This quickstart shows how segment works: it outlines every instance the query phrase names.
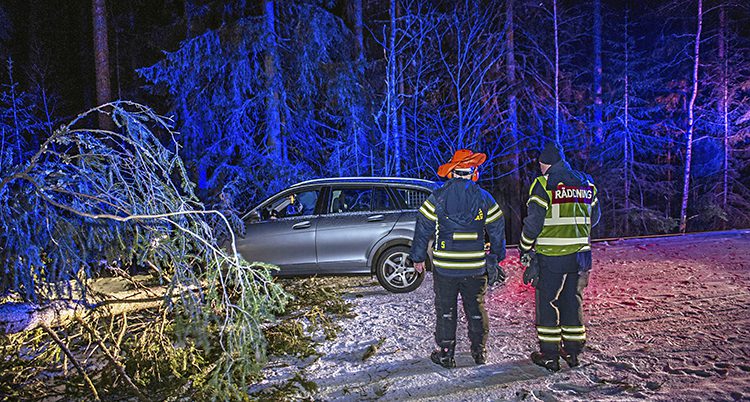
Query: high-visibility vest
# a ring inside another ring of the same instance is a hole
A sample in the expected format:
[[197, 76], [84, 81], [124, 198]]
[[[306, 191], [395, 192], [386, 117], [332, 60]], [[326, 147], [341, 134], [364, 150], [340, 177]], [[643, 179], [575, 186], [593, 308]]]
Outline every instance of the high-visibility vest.
[[[577, 252], [590, 250], [591, 215], [592, 207], [597, 201], [596, 195], [597, 191], [596, 187], [589, 181], [579, 186], [572, 186], [559, 183], [554, 191], [547, 188], [547, 176], [538, 176], [530, 188], [530, 197], [528, 202], [535, 202], [546, 208], [546, 215], [543, 228], [536, 240], [536, 251], [542, 255], [553, 256], [569, 255]], [[549, 202], [531, 193], [535, 185], [540, 185], [547, 193]]]

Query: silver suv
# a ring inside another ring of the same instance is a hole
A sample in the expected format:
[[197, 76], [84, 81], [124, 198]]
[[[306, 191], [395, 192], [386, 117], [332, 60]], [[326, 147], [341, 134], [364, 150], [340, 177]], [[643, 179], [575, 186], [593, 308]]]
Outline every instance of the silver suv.
[[277, 276], [356, 274], [375, 274], [380, 284], [387, 290], [397, 293], [411, 292], [420, 285], [425, 274], [417, 274], [407, 257], [414, 234], [417, 210], [438, 184], [431, 181], [407, 178], [367, 178], [355, 177], [312, 180], [296, 184], [264, 201], [245, 215], [246, 235], [237, 241], [238, 252], [247, 260], [268, 262], [280, 266]]

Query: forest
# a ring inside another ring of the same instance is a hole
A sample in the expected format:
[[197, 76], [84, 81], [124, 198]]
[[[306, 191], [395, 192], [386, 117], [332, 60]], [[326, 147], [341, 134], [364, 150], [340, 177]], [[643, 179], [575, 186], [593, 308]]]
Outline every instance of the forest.
[[[209, 368], [204, 362], [193, 362], [203, 377], [233, 381], [256, 369], [264, 350], [259, 326], [280, 309], [288, 298], [269, 278], [266, 266], [237, 260], [217, 246], [223, 237], [242, 234], [240, 216], [267, 196], [304, 179], [343, 176], [402, 176], [437, 180], [436, 168], [461, 147], [488, 154], [478, 183], [493, 194], [505, 213], [508, 243], [518, 243], [530, 183], [539, 173], [536, 158], [545, 141], [558, 141], [573, 166], [590, 174], [597, 185], [603, 214], [593, 236], [605, 238], [746, 228], [750, 219], [750, 4], [739, 0], [636, 1], [632, 0], [147, 0], [74, 2], [9, 0], [0, 5], [0, 210], [3, 274], [0, 289], [5, 301], [40, 303], [77, 292], [84, 282], [117, 264], [119, 271], [144, 265], [160, 273], [168, 292], [183, 292], [173, 306], [176, 317], [199, 316], [227, 337], [200, 336], [175, 329], [174, 336], [220, 343], [224, 352], [254, 355], [237, 366], [230, 357]], [[173, 361], [194, 358], [174, 352]], [[201, 271], [190, 268], [200, 260]], [[75, 231], [80, 224], [92, 230]]]
[[[606, 213], [597, 234], [599, 238], [747, 226], [748, 90], [750, 86], [748, 7], [744, 2], [712, 1], [631, 2], [627, 1], [343, 1], [186, 1], [108, 3], [104, 46], [107, 51], [92, 52], [91, 8], [51, 1], [27, 5], [13, 1], [0, 15], [7, 21], [0, 36], [4, 63], [2, 116], [4, 153], [12, 156], [5, 166], [23, 161], [59, 123], [87, 108], [115, 99], [136, 100], [174, 118], [182, 159], [202, 201], [214, 204], [224, 193], [241, 212], [289, 184], [308, 178], [359, 175], [436, 178], [436, 167], [460, 147], [486, 152], [490, 157], [480, 181], [508, 211], [510, 242], [517, 240], [528, 185], [538, 172], [534, 159], [544, 140], [560, 141], [573, 165], [590, 173], [601, 189]], [[84, 28], [50, 25], [55, 4]], [[97, 103], [94, 85], [102, 74], [108, 83], [107, 95]], [[94, 73], [100, 54], [107, 53], [107, 74]], [[63, 66], [65, 58], [75, 59], [73, 66]], [[59, 36], [68, 41], [57, 46]]]

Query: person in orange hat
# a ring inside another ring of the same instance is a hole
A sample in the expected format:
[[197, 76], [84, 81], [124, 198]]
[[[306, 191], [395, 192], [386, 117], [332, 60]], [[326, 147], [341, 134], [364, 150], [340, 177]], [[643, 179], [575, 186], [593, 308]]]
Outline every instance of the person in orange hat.
[[[488, 284], [488, 275], [497, 272], [498, 279], [504, 281], [505, 275], [497, 263], [505, 258], [504, 216], [502, 211], [491, 195], [476, 184], [478, 177], [478, 168], [486, 159], [486, 155], [462, 149], [455, 152], [450, 162], [439, 166], [438, 176], [450, 178], [443, 186], [433, 192], [420, 208], [410, 255], [416, 271], [424, 272], [429, 240], [434, 234], [433, 265], [433, 283], [435, 298], [435, 340], [439, 348], [431, 353], [431, 361], [447, 368], [456, 367], [454, 355], [456, 343], [457, 311], [457, 298], [460, 293], [468, 325], [468, 335], [471, 345], [471, 354], [476, 364], [484, 364], [486, 360], [486, 342], [489, 331], [489, 321], [484, 305], [484, 298]], [[490, 245], [489, 255], [484, 252], [485, 230], [488, 234]]]

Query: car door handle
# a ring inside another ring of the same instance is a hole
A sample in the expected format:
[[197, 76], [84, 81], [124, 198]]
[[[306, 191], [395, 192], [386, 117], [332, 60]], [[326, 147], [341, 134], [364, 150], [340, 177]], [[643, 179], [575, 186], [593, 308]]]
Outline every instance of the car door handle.
[[311, 222], [309, 221], [304, 221], [294, 224], [291, 228], [295, 230], [308, 228], [311, 226]]
[[367, 219], [368, 222], [373, 222], [380, 221], [384, 220], [384, 215], [380, 214], [377, 215], [369, 216]]

